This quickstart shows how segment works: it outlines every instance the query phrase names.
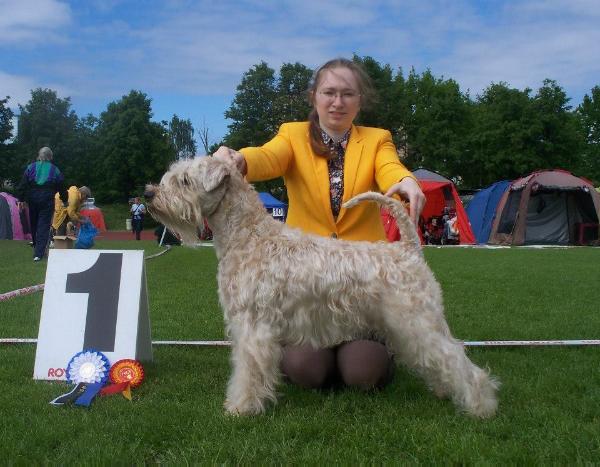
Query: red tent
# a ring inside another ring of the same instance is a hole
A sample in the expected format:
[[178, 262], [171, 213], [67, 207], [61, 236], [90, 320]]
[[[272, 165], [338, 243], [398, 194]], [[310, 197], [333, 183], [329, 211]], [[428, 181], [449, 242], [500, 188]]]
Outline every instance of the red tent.
[[[414, 172], [426, 197], [427, 201], [422, 214], [421, 224], [428, 224], [433, 220], [440, 220], [444, 213], [444, 208], [456, 211], [459, 234], [459, 244], [475, 244], [475, 237], [463, 205], [454, 185], [451, 181], [436, 173], [428, 171], [423, 169], [419, 169]], [[388, 213], [383, 212], [382, 217], [388, 240], [394, 241], [399, 239], [399, 233], [396, 224]], [[419, 228], [419, 233], [422, 239], [422, 230]]]

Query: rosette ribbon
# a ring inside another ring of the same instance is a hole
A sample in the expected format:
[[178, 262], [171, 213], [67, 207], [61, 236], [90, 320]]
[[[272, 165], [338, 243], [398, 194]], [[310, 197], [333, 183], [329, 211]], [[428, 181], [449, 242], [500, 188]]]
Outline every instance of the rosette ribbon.
[[78, 353], [72, 357], [67, 366], [66, 374], [68, 382], [75, 384], [75, 387], [69, 392], [56, 398], [49, 403], [53, 405], [62, 405], [73, 402], [76, 405], [88, 407], [94, 398], [103, 387], [108, 378], [109, 362], [105, 355], [98, 351], [90, 350], [85, 350]]
[[113, 394], [121, 392], [126, 399], [131, 400], [131, 388], [135, 388], [141, 384], [144, 378], [144, 370], [141, 364], [137, 360], [129, 359], [122, 359], [113, 364], [109, 372], [109, 377], [112, 384], [108, 385], [101, 389], [100, 394], [105, 395]]

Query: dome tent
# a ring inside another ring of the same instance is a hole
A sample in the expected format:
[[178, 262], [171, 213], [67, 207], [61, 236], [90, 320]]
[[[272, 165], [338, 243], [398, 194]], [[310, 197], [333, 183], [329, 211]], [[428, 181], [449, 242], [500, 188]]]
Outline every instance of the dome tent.
[[442, 182], [450, 182], [452, 181], [436, 172], [428, 170], [423, 168], [419, 168], [412, 172], [415, 177], [420, 180], [424, 180]]
[[487, 243], [495, 217], [498, 204], [503, 195], [512, 182], [504, 180], [496, 182], [482, 190], [476, 192], [468, 205], [465, 209], [469, 218], [470, 224], [478, 244], [483, 244]]
[[499, 203], [488, 243], [506, 245], [547, 244], [567, 245], [572, 244], [583, 244], [598, 240], [598, 223], [600, 216], [600, 196], [588, 180], [578, 177], [565, 170], [556, 169], [533, 172], [527, 176], [514, 181], [502, 197]]
[[[417, 178], [426, 197], [426, 203], [421, 216], [426, 224], [430, 218], [438, 217], [441, 218], [445, 208], [454, 209], [456, 210], [460, 244], [475, 244], [475, 239], [469, 221], [461, 200], [452, 181], [435, 172], [430, 171], [426, 169], [420, 168], [411, 173]], [[395, 222], [391, 222], [389, 213], [382, 212], [383, 222], [386, 230], [386, 234], [389, 241], [394, 241], [399, 239], [399, 234]]]
[[460, 244], [475, 244], [475, 238], [469, 220], [454, 184], [452, 181], [435, 172], [421, 168], [412, 173], [418, 178], [427, 201], [422, 213], [422, 217], [426, 220], [431, 217], [436, 216], [440, 216], [443, 212], [445, 207], [455, 208], [458, 219], [458, 229], [460, 233]]
[[287, 213], [287, 205], [284, 203], [278, 200], [269, 193], [265, 192], [259, 192], [258, 194], [260, 199], [264, 206], [271, 215], [278, 220], [285, 221]]
[[17, 198], [8, 193], [0, 192], [0, 239], [21, 240], [31, 240], [31, 235], [29, 231], [28, 213], [27, 208], [19, 211]]

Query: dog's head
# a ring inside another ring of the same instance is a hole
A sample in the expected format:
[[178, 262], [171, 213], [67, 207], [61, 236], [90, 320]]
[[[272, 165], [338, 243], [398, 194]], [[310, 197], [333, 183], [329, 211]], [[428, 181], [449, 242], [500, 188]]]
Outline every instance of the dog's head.
[[163, 177], [158, 185], [147, 185], [144, 194], [150, 214], [158, 221], [180, 235], [185, 243], [195, 243], [204, 226], [203, 218], [209, 216], [216, 211], [225, 193], [228, 179], [236, 169], [231, 163], [211, 157], [206, 156], [188, 160], [180, 161], [173, 164]]

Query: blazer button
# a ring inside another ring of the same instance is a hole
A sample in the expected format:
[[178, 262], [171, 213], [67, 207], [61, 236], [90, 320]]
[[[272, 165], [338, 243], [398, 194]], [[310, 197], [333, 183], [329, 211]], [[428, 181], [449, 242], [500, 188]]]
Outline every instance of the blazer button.
[[336, 239], [338, 238], [337, 233], [333, 232], [331, 235], [331, 238]]

